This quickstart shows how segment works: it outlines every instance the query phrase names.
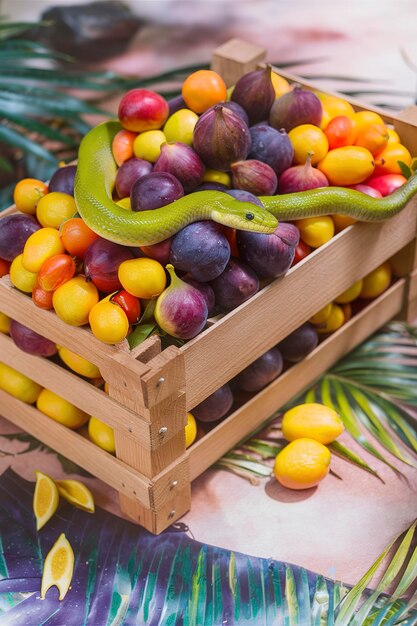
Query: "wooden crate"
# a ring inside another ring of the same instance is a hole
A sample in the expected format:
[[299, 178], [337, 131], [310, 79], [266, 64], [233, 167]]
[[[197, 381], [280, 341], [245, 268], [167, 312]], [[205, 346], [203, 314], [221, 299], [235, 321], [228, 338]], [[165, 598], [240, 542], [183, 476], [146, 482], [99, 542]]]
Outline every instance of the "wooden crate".
[[[190, 509], [190, 483], [228, 450], [263, 423], [276, 409], [312, 382], [338, 359], [395, 316], [410, 319], [417, 311], [417, 197], [398, 216], [379, 224], [358, 223], [346, 229], [294, 267], [282, 278], [274, 281], [241, 306], [208, 325], [204, 332], [180, 348], [172, 346], [162, 351], [159, 337], [151, 337], [131, 352], [126, 341], [116, 346], [108, 346], [95, 339], [88, 329], [68, 326], [53, 313], [36, 307], [30, 298], [12, 287], [7, 276], [0, 280], [0, 310], [60, 345], [65, 346], [97, 365], [109, 386], [109, 395], [51, 360], [29, 355], [19, 350], [8, 336], [0, 334], [0, 359], [112, 427], [115, 431], [116, 457], [110, 455], [79, 434], [50, 419], [35, 409], [0, 390], [0, 411], [6, 418], [119, 491], [121, 508], [125, 515], [157, 534]], [[393, 255], [399, 278], [392, 287], [319, 345], [304, 361], [292, 367], [187, 450], [184, 433], [186, 413], [307, 320], [316, 312], [354, 283]], [[266, 52], [256, 47], [234, 40], [215, 51], [213, 66], [231, 82], [263, 61]], [[394, 125], [411, 151], [417, 155], [417, 117], [412, 107], [395, 118], [378, 111], [387, 122]], [[356, 108], [369, 108], [354, 102]], [[13, 206], [4, 215], [14, 211]]]

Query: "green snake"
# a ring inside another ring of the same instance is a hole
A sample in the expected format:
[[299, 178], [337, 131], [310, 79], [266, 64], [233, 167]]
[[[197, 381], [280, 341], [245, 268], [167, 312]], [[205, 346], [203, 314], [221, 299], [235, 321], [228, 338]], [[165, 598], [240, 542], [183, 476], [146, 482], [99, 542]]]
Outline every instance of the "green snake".
[[147, 246], [163, 241], [192, 222], [209, 219], [232, 228], [263, 233], [273, 233], [279, 220], [294, 220], [307, 217], [335, 214], [341, 214], [363, 221], [382, 221], [400, 212], [417, 191], [417, 175], [412, 176], [406, 183], [392, 194], [381, 199], [372, 198], [361, 192], [340, 187], [331, 187], [275, 196], [265, 196], [260, 198], [265, 208], [246, 202], [239, 201], [224, 192], [207, 190], [189, 194], [170, 204], [156, 210], [135, 212], [126, 210], [113, 201], [112, 196], [117, 169], [112, 153], [112, 141], [121, 126], [118, 122], [107, 122], [94, 128], [86, 134], [80, 145], [74, 195], [78, 212], [85, 222], [95, 233], [113, 242], [128, 246]]

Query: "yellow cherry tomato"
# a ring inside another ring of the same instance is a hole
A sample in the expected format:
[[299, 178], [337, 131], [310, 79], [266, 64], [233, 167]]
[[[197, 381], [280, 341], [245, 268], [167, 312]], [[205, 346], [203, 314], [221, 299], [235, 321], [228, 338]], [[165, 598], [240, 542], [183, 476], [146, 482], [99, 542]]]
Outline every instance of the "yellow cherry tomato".
[[0, 313], [0, 332], [4, 334], [9, 334], [10, 326], [10, 318], [5, 314], [1, 312]]
[[406, 147], [399, 143], [388, 143], [383, 150], [378, 153], [375, 157], [375, 175], [394, 174], [400, 174], [402, 173], [399, 162], [403, 162], [406, 166], [410, 166], [412, 158], [410, 153]]
[[139, 298], [148, 299], [154, 298], [161, 294], [166, 285], [166, 276], [164, 268], [158, 261], [147, 258], [134, 258], [136, 259], [126, 260], [120, 264], [118, 272], [118, 277], [124, 289], [130, 294]]
[[180, 142], [191, 146], [193, 142], [193, 136], [194, 128], [199, 118], [198, 115], [189, 109], [180, 109], [171, 115], [166, 122], [164, 126], [163, 131], [168, 142]]
[[329, 334], [334, 332], [340, 328], [344, 324], [346, 320], [344, 311], [342, 307], [337, 304], [332, 303], [332, 308], [329, 316], [323, 325], [317, 326], [317, 332], [320, 334]]
[[114, 430], [106, 424], [95, 417], [91, 416], [89, 420], [88, 427], [88, 435], [92, 442], [101, 448], [112, 454], [116, 453], [115, 452], [115, 443]]
[[329, 146], [327, 137], [321, 129], [311, 124], [302, 124], [292, 129], [288, 134], [288, 136], [294, 148], [294, 164], [304, 164], [310, 154], [311, 156], [311, 162], [314, 166], [325, 157], [328, 151]]
[[203, 182], [216, 182], [224, 185], [231, 188], [231, 176], [227, 172], [223, 172], [213, 169], [207, 168], [204, 173], [203, 178]]
[[38, 203], [36, 210], [36, 215], [39, 222], [43, 227], [50, 227], [58, 229], [64, 221], [74, 216], [77, 211], [77, 209], [74, 198], [71, 195], [59, 192], [51, 192], [44, 196]]
[[388, 137], [388, 144], [391, 143], [401, 143], [401, 141], [400, 137], [396, 131], [394, 129], [387, 127]]
[[297, 226], [300, 232], [300, 237], [305, 243], [313, 248], [317, 248], [325, 244], [334, 236], [334, 224], [332, 218], [329, 216], [305, 218], [297, 221]]
[[363, 280], [363, 285], [360, 293], [360, 297], [366, 299], [374, 299], [380, 295], [389, 287], [392, 276], [392, 271], [389, 262], [385, 262], [367, 275]]
[[139, 158], [146, 160], [152, 163], [156, 162], [160, 155], [161, 149], [161, 145], [167, 141], [165, 134], [159, 130], [149, 130], [151, 131], [146, 131], [139, 134], [134, 141], [133, 146], [134, 155]]
[[330, 315], [332, 307], [332, 303], [329, 303], [310, 318], [309, 320], [312, 324], [317, 325], [324, 324], [322, 323], [326, 322]]
[[90, 312], [94, 305], [98, 302], [99, 298], [98, 290], [92, 282], [86, 280], [85, 276], [81, 275], [77, 275], [57, 288], [53, 294], [53, 307], [58, 317], [70, 325], [77, 326], [81, 326], [88, 323], [88, 317]]
[[357, 299], [360, 295], [363, 285], [363, 280], [359, 280], [341, 294], [335, 299], [335, 302], [341, 304], [349, 303]]
[[338, 233], [340, 232], [349, 226], [355, 223], [356, 223], [357, 220], [348, 216], [342, 215], [335, 215], [337, 214], [333, 215], [332, 216], [335, 228], [335, 232]]
[[197, 424], [195, 419], [191, 412], [187, 412], [187, 424], [185, 428], [185, 434], [186, 448], [192, 445], [196, 438], [197, 434]]
[[129, 330], [129, 321], [123, 309], [117, 304], [108, 300], [103, 300], [93, 306], [89, 314], [89, 322], [92, 332], [96, 338], [107, 344], [117, 344], [125, 339]]
[[22, 262], [23, 258], [23, 254], [19, 254], [13, 261], [10, 267], [10, 279], [13, 285], [18, 289], [26, 293], [31, 293], [36, 286], [37, 278], [37, 273], [31, 272], [25, 269]]
[[45, 261], [53, 256], [65, 253], [65, 249], [57, 229], [50, 227], [46, 227], [38, 230], [31, 234], [27, 240], [24, 247], [22, 262], [25, 269], [36, 274], [39, 271]]
[[39, 411], [56, 421], [71, 429], [75, 429], [81, 427], [87, 422], [89, 418], [88, 414], [55, 393], [47, 389], [42, 389], [37, 399], [36, 405]]
[[6, 392], [25, 403], [30, 404], [35, 403], [42, 389], [42, 387], [18, 371], [5, 364], [0, 362], [0, 389]]
[[271, 73], [271, 78], [272, 84], [274, 88], [275, 93], [275, 97], [278, 98], [282, 95], [292, 90], [292, 88], [286, 79], [275, 72], [273, 70]]
[[367, 178], [374, 172], [375, 163], [373, 155], [365, 148], [358, 146], [343, 146], [329, 151], [324, 158], [317, 165], [318, 169], [324, 173], [328, 179], [330, 184], [338, 186], [353, 185], [363, 182]]
[[388, 142], [389, 136], [387, 128], [384, 124], [378, 124], [374, 123], [362, 127], [356, 136], [355, 145], [364, 147], [370, 151], [374, 156], [384, 149]]
[[48, 192], [48, 186], [43, 182], [39, 180], [31, 178], [25, 178], [17, 183], [15, 187], [13, 196], [15, 205], [18, 210], [24, 213], [35, 215], [37, 205], [41, 198], [45, 196]]

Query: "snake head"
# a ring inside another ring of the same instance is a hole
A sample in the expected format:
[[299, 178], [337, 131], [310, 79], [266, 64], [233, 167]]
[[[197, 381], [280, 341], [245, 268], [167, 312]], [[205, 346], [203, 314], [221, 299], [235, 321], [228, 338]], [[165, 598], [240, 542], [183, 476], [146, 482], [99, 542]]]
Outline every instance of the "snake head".
[[246, 230], [260, 233], [271, 234], [275, 231], [278, 225], [278, 220], [267, 210], [252, 203], [237, 200], [225, 194], [227, 199], [223, 202], [216, 202], [211, 211], [211, 219], [214, 221], [238, 230]]

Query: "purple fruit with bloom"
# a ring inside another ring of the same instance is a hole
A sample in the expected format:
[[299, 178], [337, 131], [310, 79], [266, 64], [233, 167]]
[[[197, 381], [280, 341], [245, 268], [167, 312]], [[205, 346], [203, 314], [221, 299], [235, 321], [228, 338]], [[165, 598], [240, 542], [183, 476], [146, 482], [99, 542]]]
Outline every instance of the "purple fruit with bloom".
[[283, 359], [279, 350], [275, 347], [266, 352], [253, 362], [235, 377], [234, 381], [240, 389], [249, 392], [258, 392], [281, 374], [283, 367]]
[[184, 196], [184, 190], [179, 180], [173, 175], [167, 172], [159, 172], [153, 171], [135, 182], [132, 187], [130, 194], [131, 206], [133, 211], [143, 211], [157, 209], [175, 201]]
[[168, 172], [177, 178], [183, 186], [185, 193], [193, 191], [202, 181], [204, 173], [204, 165], [196, 151], [188, 145], [180, 142], [168, 142], [161, 145], [161, 153], [154, 166], [154, 172]]
[[216, 306], [222, 311], [226, 312], [235, 308], [253, 296], [259, 289], [259, 281], [257, 276], [253, 270], [245, 263], [232, 257], [228, 263], [223, 273], [210, 283], [213, 289], [215, 296]]
[[115, 181], [115, 186], [118, 197], [121, 198], [129, 197], [133, 186], [136, 181], [151, 173], [154, 166], [149, 162], [143, 159], [134, 157], [124, 162], [117, 171]]
[[30, 354], [45, 357], [49, 357], [55, 355], [57, 352], [56, 344], [29, 328], [21, 324], [15, 320], [10, 320], [10, 335], [14, 342], [21, 350]]
[[231, 408], [234, 400], [232, 391], [229, 385], [226, 383], [209, 396], [198, 405], [192, 409], [192, 413], [197, 420], [204, 422], [211, 422], [216, 421], [224, 417]]
[[161, 294], [157, 300], [154, 315], [157, 322], [161, 329], [171, 336], [186, 340], [194, 337], [203, 330], [207, 320], [208, 314], [207, 304], [205, 298], [201, 292], [177, 277], [173, 266], [169, 263], [166, 267], [171, 277], [171, 283]]
[[61, 167], [56, 170], [50, 179], [48, 187], [50, 192], [59, 192], [74, 196], [74, 185], [76, 170], [76, 165], [69, 165], [67, 166]]

